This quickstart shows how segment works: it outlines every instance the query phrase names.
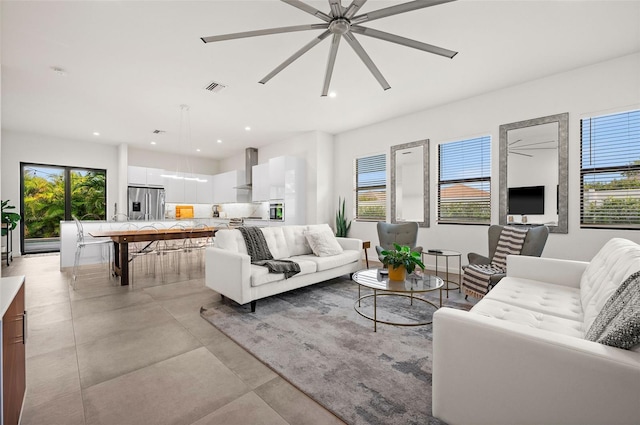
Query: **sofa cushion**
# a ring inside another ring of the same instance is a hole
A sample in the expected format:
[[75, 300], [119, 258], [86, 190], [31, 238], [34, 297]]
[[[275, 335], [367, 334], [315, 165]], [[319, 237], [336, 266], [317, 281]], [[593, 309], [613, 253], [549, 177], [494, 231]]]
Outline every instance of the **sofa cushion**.
[[215, 247], [233, 252], [244, 254], [248, 254], [245, 242], [239, 230], [235, 229], [221, 229], [216, 232], [215, 239]]
[[290, 258], [292, 261], [305, 260], [314, 262], [317, 266], [317, 271], [321, 271], [328, 270], [348, 264], [355, 262], [360, 260], [361, 252], [356, 250], [344, 250], [341, 254], [324, 257], [320, 257], [313, 255], [307, 255], [297, 256]]
[[596, 318], [586, 334], [586, 339], [607, 345], [625, 349], [629, 349], [640, 344], [640, 272], [636, 272], [626, 279], [614, 293], [605, 304], [603, 308]]
[[314, 254], [314, 255], [322, 257], [336, 255], [342, 253], [343, 249], [330, 229], [323, 229], [321, 230], [308, 230], [304, 232], [306, 239]]
[[283, 232], [282, 227], [277, 227], [269, 227], [261, 228], [262, 232], [264, 235], [269, 249], [273, 258], [276, 259], [282, 259], [286, 258], [290, 256], [289, 250]]
[[603, 246], [599, 252], [595, 255], [585, 270], [580, 283], [580, 293], [582, 305], [584, 312], [584, 329], [589, 329], [607, 301], [625, 279], [635, 272], [640, 270], [640, 245], [628, 240], [619, 238], [613, 238]]
[[304, 232], [308, 230], [308, 226], [296, 225], [282, 227], [283, 232], [289, 252], [290, 256], [304, 255], [313, 253], [305, 237]]
[[[254, 287], [273, 282], [284, 280], [284, 273], [269, 273], [268, 267], [259, 266], [251, 264], [251, 286]], [[301, 260], [294, 258], [287, 258], [297, 262], [300, 267], [300, 272], [294, 276], [299, 276], [316, 272], [317, 268], [315, 263], [310, 261]]]
[[542, 329], [564, 335], [581, 338], [585, 337], [582, 325], [582, 320], [573, 320], [520, 307], [504, 302], [489, 299], [485, 298], [472, 307], [471, 312], [477, 314], [527, 326], [533, 328]]
[[527, 279], [511, 277], [506, 277], [484, 297], [484, 299], [495, 300], [530, 310], [552, 315], [568, 319], [583, 321], [583, 315], [580, 297], [580, 289]]

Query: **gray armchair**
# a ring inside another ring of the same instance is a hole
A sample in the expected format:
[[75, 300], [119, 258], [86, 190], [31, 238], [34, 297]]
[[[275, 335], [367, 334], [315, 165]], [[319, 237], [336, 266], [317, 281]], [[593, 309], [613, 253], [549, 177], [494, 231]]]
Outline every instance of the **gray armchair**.
[[410, 247], [413, 252], [422, 252], [422, 246], [416, 246], [419, 226], [416, 222], [408, 222], [396, 224], [381, 222], [377, 222], [377, 229], [380, 245], [375, 247], [380, 261], [382, 262], [384, 257], [381, 253], [384, 250], [394, 249], [394, 243], [401, 245], [406, 245]]
[[[529, 228], [526, 236], [524, 242], [520, 255], [540, 257], [544, 248], [548, 237], [549, 231], [548, 227], [544, 226], [534, 226]], [[496, 250], [500, 234], [504, 226], [498, 225], [490, 225], [488, 232], [489, 258], [476, 253], [468, 253], [468, 258], [469, 264], [490, 264]], [[492, 287], [507, 274], [499, 273], [491, 276], [490, 281], [490, 287]]]

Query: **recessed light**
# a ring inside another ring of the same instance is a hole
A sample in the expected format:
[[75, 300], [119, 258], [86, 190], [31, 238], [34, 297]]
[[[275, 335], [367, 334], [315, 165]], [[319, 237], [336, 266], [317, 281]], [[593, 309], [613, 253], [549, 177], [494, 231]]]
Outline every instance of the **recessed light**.
[[197, 148], [199, 149], [196, 149], [196, 152], [201, 152], [201, 149]]
[[218, 138], [217, 143], [221, 144], [219, 143], [222, 143], [222, 141], [223, 140], [219, 139]]
[[246, 126], [245, 129], [247, 131], [251, 131], [251, 127], [250, 126]]
[[336, 92], [330, 92], [329, 95], [329, 97], [334, 98], [338, 95], [337, 94]]
[[150, 144], [152, 145], [156, 145], [156, 142], [155, 141], [151, 141]]
[[93, 132], [93, 135], [96, 136], [100, 136], [100, 133], [98, 132]]

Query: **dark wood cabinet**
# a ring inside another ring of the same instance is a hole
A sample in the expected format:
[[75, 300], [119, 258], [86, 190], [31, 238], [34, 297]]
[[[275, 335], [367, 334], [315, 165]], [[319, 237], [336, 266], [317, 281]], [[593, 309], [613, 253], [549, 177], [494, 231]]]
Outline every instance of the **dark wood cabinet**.
[[17, 425], [19, 420], [26, 387], [25, 363], [26, 325], [25, 296], [24, 283], [24, 281], [2, 317], [2, 403], [3, 425]]

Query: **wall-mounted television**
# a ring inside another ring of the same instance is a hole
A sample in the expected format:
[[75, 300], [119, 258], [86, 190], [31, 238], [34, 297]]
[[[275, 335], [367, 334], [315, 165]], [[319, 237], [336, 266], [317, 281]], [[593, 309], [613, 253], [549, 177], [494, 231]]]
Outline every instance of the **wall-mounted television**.
[[527, 187], [517, 187], [508, 189], [508, 214], [518, 214], [523, 215], [528, 214], [532, 215], [539, 214], [544, 214], [544, 198], [545, 186], [531, 186]]

